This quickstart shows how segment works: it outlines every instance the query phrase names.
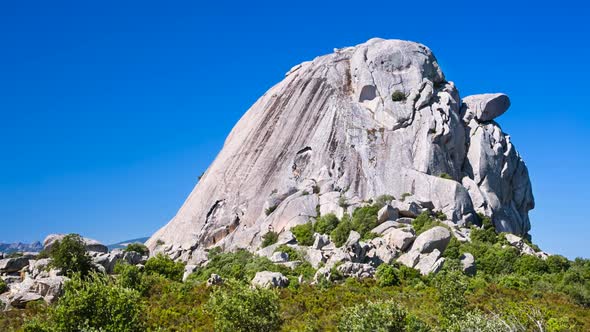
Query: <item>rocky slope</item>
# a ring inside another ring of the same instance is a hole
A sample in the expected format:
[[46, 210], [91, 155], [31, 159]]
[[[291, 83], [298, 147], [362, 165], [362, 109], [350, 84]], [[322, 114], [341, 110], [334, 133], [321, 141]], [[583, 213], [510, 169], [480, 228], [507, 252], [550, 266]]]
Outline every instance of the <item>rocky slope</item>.
[[508, 109], [510, 102], [505, 94], [484, 94], [461, 98], [455, 85], [446, 79], [432, 52], [422, 44], [398, 40], [372, 39], [363, 44], [341, 49], [296, 66], [288, 72], [285, 79], [267, 92], [248, 110], [229, 135], [222, 150], [173, 219], [147, 241], [148, 246], [185, 261], [198, 261], [208, 247], [220, 246], [226, 249], [245, 248], [255, 250], [260, 244], [261, 236], [270, 229], [280, 233], [315, 217], [332, 212], [340, 217], [380, 195], [389, 194], [398, 199], [411, 193], [421, 207], [444, 213], [449, 221], [459, 226], [478, 222], [477, 212], [491, 217], [497, 230], [525, 236], [530, 228], [528, 211], [535, 206], [526, 166], [510, 140], [494, 120]]

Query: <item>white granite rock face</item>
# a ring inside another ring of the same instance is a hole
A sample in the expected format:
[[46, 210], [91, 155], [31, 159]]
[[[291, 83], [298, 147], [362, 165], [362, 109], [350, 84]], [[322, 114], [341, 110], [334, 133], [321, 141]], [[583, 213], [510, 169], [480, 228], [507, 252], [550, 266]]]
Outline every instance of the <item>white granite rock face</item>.
[[[372, 39], [363, 44], [342, 49], [294, 67], [283, 80], [268, 91], [248, 110], [229, 135], [222, 150], [173, 219], [151, 237], [147, 244], [153, 250], [159, 240], [166, 244], [169, 255], [189, 259], [194, 252], [215, 246], [229, 250], [238, 248], [257, 249], [262, 235], [271, 229], [279, 234], [316, 216], [319, 209], [322, 214], [334, 213], [339, 217], [378, 195], [388, 194], [398, 198], [409, 192], [417, 201], [430, 203], [434, 210], [443, 212], [452, 223], [461, 224], [475, 220], [476, 210], [491, 215], [498, 230], [524, 234], [530, 229], [528, 212], [534, 205], [527, 169], [510, 140], [490, 118], [502, 114], [502, 103], [506, 104], [507, 96], [464, 105], [453, 83], [447, 81], [432, 52], [423, 45], [409, 41]], [[406, 98], [392, 98], [394, 93], [403, 94]]]

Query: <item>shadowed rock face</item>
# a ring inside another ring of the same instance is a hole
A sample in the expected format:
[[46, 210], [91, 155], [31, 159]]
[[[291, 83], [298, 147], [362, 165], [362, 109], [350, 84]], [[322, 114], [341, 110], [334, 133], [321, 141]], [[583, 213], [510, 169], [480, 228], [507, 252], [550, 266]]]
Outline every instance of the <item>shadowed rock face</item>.
[[[511, 142], [492, 118], [505, 112], [510, 104], [506, 95], [485, 95], [471, 96], [473, 106], [463, 103], [453, 83], [446, 80], [432, 52], [422, 44], [397, 40], [372, 39], [363, 44], [338, 50], [333, 53], [296, 66], [288, 72], [286, 78], [267, 92], [248, 110], [229, 135], [222, 150], [174, 218], [146, 243], [153, 249], [159, 239], [165, 243], [164, 250], [179, 252], [182, 260], [190, 260], [198, 251], [213, 246], [234, 249], [240, 247], [254, 249], [260, 242], [260, 237], [270, 229], [280, 232], [317, 216], [318, 206], [322, 213], [333, 212], [340, 215], [379, 195], [388, 194], [398, 197], [410, 192], [420, 201], [429, 202], [455, 223], [475, 221], [476, 211], [492, 216], [497, 229], [524, 235], [530, 228], [528, 212], [534, 205], [527, 169]], [[440, 177], [444, 173], [450, 175], [450, 179]]]

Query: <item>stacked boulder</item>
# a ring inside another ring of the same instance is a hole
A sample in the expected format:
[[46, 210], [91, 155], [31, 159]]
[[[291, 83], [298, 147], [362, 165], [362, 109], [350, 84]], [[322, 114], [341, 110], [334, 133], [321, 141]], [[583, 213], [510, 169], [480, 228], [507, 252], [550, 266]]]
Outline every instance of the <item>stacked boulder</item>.
[[[38, 253], [20, 253], [10, 257], [0, 256], [0, 278], [9, 286], [0, 296], [0, 310], [7, 310], [13, 308], [24, 308], [28, 302], [43, 300], [48, 303], [54, 303], [62, 293], [65, 282], [69, 280], [60, 270], [51, 266], [51, 258], [40, 258]], [[95, 268], [99, 271], [110, 274], [114, 273], [114, 267], [117, 262], [123, 261], [133, 265], [142, 265], [149, 257], [132, 251], [128, 252], [118, 249], [109, 252], [107, 247], [98, 241], [87, 238], [82, 238], [88, 254], [92, 258]], [[64, 238], [66, 234], [52, 234], [45, 237], [43, 250], [48, 253], [53, 245]]]

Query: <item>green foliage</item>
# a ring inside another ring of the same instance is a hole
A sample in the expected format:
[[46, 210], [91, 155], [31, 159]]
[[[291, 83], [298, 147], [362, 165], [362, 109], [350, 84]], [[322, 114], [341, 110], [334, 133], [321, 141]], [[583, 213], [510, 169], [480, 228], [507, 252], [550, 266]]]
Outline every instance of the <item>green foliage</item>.
[[397, 90], [392, 93], [392, 101], [397, 102], [406, 100], [406, 96], [402, 91], [398, 90]]
[[319, 217], [314, 225], [314, 228], [315, 232], [322, 234], [330, 234], [338, 225], [340, 221], [339, 220], [333, 213], [330, 213]]
[[181, 281], [184, 271], [184, 264], [180, 262], [175, 262], [169, 257], [162, 254], [159, 254], [154, 257], [148, 259], [145, 265], [145, 272], [148, 274], [158, 274], [163, 276], [169, 279], [177, 281]]
[[352, 224], [350, 220], [350, 215], [345, 214], [342, 219], [342, 220], [334, 230], [330, 233], [330, 237], [337, 247], [342, 246], [346, 241], [352, 229]]
[[371, 205], [369, 206], [361, 207], [356, 209], [353, 213], [352, 218], [352, 229], [356, 231], [360, 234], [362, 238], [367, 234], [374, 228], [379, 225], [377, 217], [378, 212], [380, 209], [380, 207], [375, 205]]
[[309, 246], [313, 244], [314, 240], [313, 234], [314, 234], [313, 228], [313, 224], [311, 222], [307, 222], [307, 223], [295, 226], [290, 229], [299, 244], [302, 245]]
[[374, 204], [380, 208], [388, 204], [393, 200], [395, 199], [394, 196], [386, 194], [385, 194], [377, 197], [376, 198]]
[[78, 275], [73, 275], [72, 279], [66, 283], [64, 294], [50, 313], [50, 318], [43, 323], [36, 321], [24, 329], [26, 331], [88, 331], [92, 330], [101, 331], [145, 331], [144, 309], [139, 292], [112, 283], [106, 276], [93, 273], [86, 278], [82, 278]]
[[448, 329], [448, 331], [452, 331], [461, 332], [466, 331], [489, 332], [510, 332], [514, 331], [513, 329], [497, 316], [486, 315], [477, 311], [472, 312], [468, 312], [462, 319], [454, 321], [452, 325]]
[[248, 251], [243, 249], [235, 252], [226, 252], [210, 255], [208, 264], [202, 268], [199, 269], [189, 276], [189, 280], [206, 281], [212, 273], [218, 274], [225, 279], [234, 279], [246, 282], [250, 282], [257, 272], [264, 271], [280, 272], [286, 275], [292, 273], [289, 269], [283, 266], [274, 264], [267, 257], [259, 257]]
[[288, 254], [289, 258], [290, 261], [299, 260], [304, 260], [304, 255], [300, 252], [293, 248], [287, 245], [283, 244], [279, 246], [278, 246], [275, 252], [283, 252]]
[[467, 303], [467, 299], [465, 295], [468, 283], [467, 278], [459, 271], [447, 271], [440, 272], [435, 278], [435, 284], [438, 290], [438, 300], [442, 317], [444, 322], [449, 323], [461, 318], [465, 314]]
[[0, 279], [0, 294], [4, 293], [5, 292], [9, 290], [7, 289], [9, 289], [7, 285], [3, 279]]
[[270, 231], [265, 234], [264, 234], [262, 238], [263, 240], [261, 246], [263, 248], [264, 248], [271, 245], [276, 243], [278, 240], [279, 234], [273, 231]]
[[389, 286], [396, 286], [400, 284], [400, 279], [398, 275], [399, 274], [399, 270], [392, 266], [388, 264], [382, 264], [376, 269], [376, 274], [377, 284], [382, 287]]
[[52, 260], [52, 265], [56, 268], [61, 269], [65, 275], [70, 276], [77, 273], [83, 276], [88, 275], [93, 269], [92, 261], [91, 258], [86, 251], [85, 245], [80, 235], [76, 234], [68, 234], [60, 241], [56, 241], [51, 248], [49, 254]]
[[115, 274], [117, 274], [116, 280], [117, 284], [123, 287], [136, 290], [141, 293], [143, 293], [147, 290], [147, 286], [144, 282], [143, 273], [139, 267], [125, 263], [117, 262], [114, 269]]
[[402, 194], [400, 198], [400, 201], [403, 201], [401, 202], [405, 201], [406, 198], [410, 196], [412, 196], [412, 194], [407, 192], [406, 192]]
[[472, 227], [471, 232], [471, 237], [472, 241], [493, 244], [497, 243], [499, 241], [499, 237], [496, 232], [490, 218], [484, 215], [481, 220], [482, 222], [482, 228]]
[[276, 210], [277, 206], [271, 206], [265, 209], [265, 215], [268, 216], [274, 212]]
[[438, 176], [441, 178], [450, 180], [454, 180], [452, 176], [447, 173], [442, 173]]
[[273, 331], [277, 331], [281, 324], [279, 309], [279, 301], [278, 294], [274, 291], [261, 288], [251, 288], [245, 285], [235, 283], [231, 283], [226, 287], [222, 287], [214, 290], [207, 304], [207, 311], [214, 317], [215, 325], [215, 331], [228, 332]]
[[546, 259], [546, 263], [550, 273], [558, 273], [567, 271], [570, 267], [570, 263], [569, 261], [566, 257], [559, 255], [551, 255]]
[[546, 262], [542, 259], [538, 257], [530, 255], [523, 255], [517, 259], [514, 266], [515, 272], [521, 275], [532, 274], [544, 274], [549, 272], [549, 268]]
[[424, 211], [419, 215], [412, 221], [412, 224], [417, 235], [418, 235], [431, 228], [439, 224], [437, 222], [431, 217], [429, 212], [428, 211]]
[[443, 253], [443, 257], [445, 257], [451, 259], [459, 259], [463, 253], [461, 243], [455, 236], [453, 236], [450, 241], [446, 249]]
[[341, 312], [341, 317], [338, 326], [338, 331], [345, 332], [384, 331], [410, 331], [406, 329], [407, 322], [407, 312], [401, 308], [398, 304], [392, 301], [374, 302], [369, 301], [352, 307], [346, 308]]
[[142, 255], [149, 255], [149, 249], [144, 244], [140, 243], [131, 243], [123, 250], [126, 252], [136, 252]]

